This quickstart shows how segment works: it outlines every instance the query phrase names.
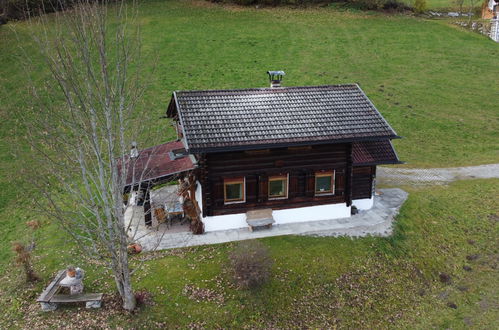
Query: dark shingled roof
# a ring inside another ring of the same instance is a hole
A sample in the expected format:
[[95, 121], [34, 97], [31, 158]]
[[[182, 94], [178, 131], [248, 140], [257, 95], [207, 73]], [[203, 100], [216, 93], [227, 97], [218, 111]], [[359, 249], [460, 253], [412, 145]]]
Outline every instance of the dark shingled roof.
[[126, 162], [128, 168], [127, 172], [126, 185], [136, 184], [168, 177], [177, 174], [194, 169], [195, 166], [189, 156], [176, 159], [172, 159], [170, 152], [177, 149], [181, 149], [184, 147], [181, 141], [173, 141], [145, 149], [139, 151], [139, 156], [134, 162], [130, 162], [129, 157], [127, 157]]
[[354, 166], [365, 165], [390, 164], [400, 164], [401, 162], [398, 157], [391, 143], [391, 141], [387, 140], [381, 141], [372, 141], [356, 142], [352, 143], [352, 161]]
[[230, 90], [182, 91], [175, 92], [168, 110], [168, 117], [174, 117], [178, 113], [184, 132], [187, 146], [190, 152], [211, 152], [223, 150], [239, 150], [263, 147], [340, 142], [395, 138], [396, 134], [363, 92], [357, 84], [301, 87], [288, 87]]

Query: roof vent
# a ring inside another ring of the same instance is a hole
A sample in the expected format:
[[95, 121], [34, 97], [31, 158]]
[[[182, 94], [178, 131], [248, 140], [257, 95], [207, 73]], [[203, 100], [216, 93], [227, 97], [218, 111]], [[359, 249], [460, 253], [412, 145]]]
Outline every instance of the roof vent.
[[267, 73], [269, 77], [270, 83], [270, 87], [272, 88], [277, 87], [281, 87], [281, 85], [282, 77], [285, 76], [285, 72], [283, 71], [267, 71]]

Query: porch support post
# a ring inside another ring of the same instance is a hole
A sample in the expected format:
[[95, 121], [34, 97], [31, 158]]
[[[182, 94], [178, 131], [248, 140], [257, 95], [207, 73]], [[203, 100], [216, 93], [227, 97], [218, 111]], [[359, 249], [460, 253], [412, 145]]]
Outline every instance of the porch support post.
[[211, 183], [208, 177], [208, 171], [206, 163], [206, 156], [207, 155], [203, 154], [199, 156], [198, 161], [199, 169], [198, 167], [199, 178], [202, 188], [202, 217], [208, 216], [212, 216], [212, 198]]
[[352, 159], [352, 143], [349, 143], [347, 149], [347, 163], [345, 175], [345, 200], [347, 207], [352, 205], [352, 184], [353, 180]]
[[148, 185], [146, 191], [145, 189], [144, 198], [144, 205], [143, 203], [144, 211], [144, 215], [145, 225], [147, 226], [151, 226], [152, 224], [152, 212], [151, 208], [150, 191], [150, 186]]

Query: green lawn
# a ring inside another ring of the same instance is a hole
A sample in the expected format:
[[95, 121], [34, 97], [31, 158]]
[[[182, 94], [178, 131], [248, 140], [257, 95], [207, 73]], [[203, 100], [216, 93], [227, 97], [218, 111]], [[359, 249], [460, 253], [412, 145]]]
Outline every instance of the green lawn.
[[[405, 16], [388, 16], [383, 14], [338, 12], [331, 9], [294, 10], [283, 8], [261, 10], [240, 8], [224, 9], [206, 2], [162, 2], [145, 2], [141, 7], [140, 21], [142, 29], [146, 69], [155, 69], [143, 111], [153, 117], [146, 123], [155, 132], [161, 130], [160, 142], [167, 138], [166, 130], [171, 131], [166, 121], [156, 120], [165, 110], [172, 91], [180, 89], [213, 89], [258, 87], [268, 85], [265, 72], [270, 69], [284, 69], [287, 73], [284, 85], [332, 84], [358, 82], [398, 133], [405, 139], [395, 142], [400, 157], [412, 167], [423, 166], [427, 167], [469, 165], [497, 162], [499, 158], [499, 130], [496, 86], [497, 70], [496, 60], [499, 50], [496, 44], [487, 38], [450, 25], [445, 22], [424, 20]], [[0, 53], [0, 82], [4, 88], [0, 91], [2, 120], [2, 148], [6, 148], [10, 137], [18, 135], [19, 119], [14, 113], [26, 106], [26, 76], [20, 66], [15, 34], [10, 29], [15, 29], [22, 44], [30, 51], [29, 28], [23, 23], [6, 25], [0, 29], [0, 45], [6, 49]], [[41, 62], [34, 76], [43, 79]]]
[[[493, 327], [499, 316], [499, 293], [497, 259], [499, 239], [499, 202], [495, 197], [499, 195], [499, 180], [460, 181], [452, 185], [417, 190], [409, 189], [411, 193], [398, 218], [394, 235], [389, 238], [316, 238], [292, 236], [269, 238], [262, 241], [270, 250], [275, 262], [272, 272], [272, 280], [261, 289], [254, 291], [237, 291], [224, 271], [227, 254], [235, 244], [190, 248], [150, 255], [136, 283], [136, 289], [146, 289], [152, 293], [154, 303], [132, 316], [114, 312], [109, 305], [102, 311], [78, 311], [82, 325], [141, 326], [165, 325], [170, 327], [203, 326], [210, 328], [219, 327], [302, 327], [325, 328], [337, 325], [343, 328], [463, 328], [467, 326], [484, 329]], [[24, 285], [16, 269], [0, 280], [0, 306], [4, 313], [0, 320], [0, 328], [12, 326], [15, 319], [20, 326], [32, 327], [41, 324], [49, 326], [69, 324], [75, 315], [75, 308], [63, 309], [53, 314], [42, 314], [33, 300], [41, 289], [41, 284], [34, 287]], [[78, 257], [77, 249], [68, 247], [64, 254], [58, 252], [64, 245], [62, 239], [44, 236], [37, 248], [36, 266], [46, 282], [54, 271], [68, 263], [73, 253], [79, 265], [88, 270], [87, 290], [112, 292], [113, 286], [109, 273], [99, 273], [94, 266]], [[183, 289], [188, 285], [207, 290], [202, 298], [192, 299]], [[440, 283], [439, 273], [451, 275], [451, 283]], [[47, 225], [41, 230], [46, 234], [51, 232], [51, 227]], [[469, 266], [472, 270], [465, 271], [462, 266]], [[454, 303], [458, 308], [448, 307]]]
[[[453, 0], [426, 0], [428, 10], [441, 10], [445, 12], [445, 10], [457, 10], [459, 9], [459, 5]], [[465, 1], [463, 5], [463, 11], [465, 12], [469, 10], [470, 3]], [[414, 5], [415, 0], [403, 0], [402, 2], [406, 3], [410, 5]], [[479, 7], [483, 4], [481, 2], [477, 2], [474, 6]]]
[[[268, 85], [264, 71], [281, 68], [287, 72], [285, 86], [358, 82], [403, 139], [395, 142], [400, 157], [411, 166], [454, 166], [490, 163], [499, 160], [498, 112], [496, 88], [498, 46], [486, 38], [449, 25], [445, 22], [373, 13], [337, 12], [331, 9], [224, 9], [206, 2], [149, 1], [141, 5], [140, 21], [146, 58], [146, 70], [155, 70], [142, 112], [150, 116], [151, 133], [158, 143], [173, 138], [173, 133], [167, 121], [155, 119], [163, 114], [173, 90], [258, 87]], [[366, 322], [375, 327], [394, 323], [396, 327], [414, 326], [461, 327], [470, 322], [480, 328], [490, 327], [497, 318], [497, 272], [492, 261], [497, 254], [497, 181], [463, 181], [452, 186], [413, 191], [400, 217], [396, 236], [391, 239], [370, 238], [357, 240], [286, 237], [263, 240], [276, 259], [273, 281], [259, 292], [241, 293], [228, 287], [221, 266], [232, 245], [187, 249], [175, 256], [160, 256], [147, 264], [138, 287], [144, 287], [153, 292], [156, 304], [134, 317], [111, 315], [110, 324], [137, 325], [147, 318], [182, 326], [204, 322], [209, 326], [300, 326], [321, 327], [334, 324], [356, 328]], [[29, 207], [37, 196], [23, 182], [23, 169], [31, 165], [14, 154], [31, 152], [16, 138], [24, 134], [20, 113], [28, 106], [27, 79], [19, 60], [18, 40], [29, 52], [34, 48], [29, 37], [31, 29], [25, 22], [0, 26], [0, 236], [5, 247], [0, 250], [0, 328], [15, 327], [14, 321], [34, 327], [36, 322], [50, 317], [38, 314], [38, 308], [32, 303], [42, 286], [25, 287], [13, 266], [9, 241], [28, 239], [26, 220], [41, 219], [45, 225], [37, 234], [36, 267], [46, 282], [54, 271], [69, 263], [76, 263], [71, 257], [80, 255], [66, 236]], [[216, 296], [225, 298], [220, 306], [212, 302], [194, 302], [181, 293], [186, 283], [212, 288]], [[80, 261], [88, 271], [88, 290], [113, 290], [111, 279], [85, 261]], [[65, 325], [74, 317], [74, 310], [69, 310], [50, 320]], [[44, 81], [46, 72], [40, 60], [35, 58], [35, 80]], [[453, 274], [451, 285], [439, 284], [438, 272]], [[97, 322], [106, 316], [93, 310], [89, 319]], [[467, 263], [466, 255], [479, 253], [481, 257]], [[474, 268], [470, 273], [461, 270], [465, 262]], [[458, 309], [446, 307], [449, 301], [457, 303]]]

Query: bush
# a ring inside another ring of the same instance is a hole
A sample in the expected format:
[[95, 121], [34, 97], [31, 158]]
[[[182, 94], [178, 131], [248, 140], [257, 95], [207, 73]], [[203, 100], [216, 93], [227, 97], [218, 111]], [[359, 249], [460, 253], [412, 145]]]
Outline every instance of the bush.
[[266, 247], [261, 243], [257, 241], [246, 241], [239, 244], [229, 256], [230, 266], [229, 272], [231, 273], [234, 281], [239, 288], [244, 289], [249, 289], [256, 288], [267, 282], [270, 277], [271, 269], [273, 262]]
[[427, 8], [426, 0], [415, 0], [414, 7], [414, 11], [419, 14], [424, 12], [428, 9]]
[[31, 256], [30, 252], [25, 245], [19, 242], [12, 242], [12, 250], [16, 253], [16, 257], [15, 261], [17, 265], [21, 267], [24, 271], [26, 278], [26, 282], [34, 282], [39, 280], [39, 278], [33, 269], [31, 262]]

